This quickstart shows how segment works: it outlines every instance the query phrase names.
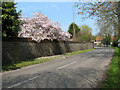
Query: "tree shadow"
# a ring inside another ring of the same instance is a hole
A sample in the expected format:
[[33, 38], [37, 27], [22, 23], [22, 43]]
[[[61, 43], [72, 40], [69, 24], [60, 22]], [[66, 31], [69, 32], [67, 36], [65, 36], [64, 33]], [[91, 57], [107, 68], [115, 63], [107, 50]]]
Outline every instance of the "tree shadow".
[[[13, 87], [16, 88], [95, 88], [99, 87], [100, 84], [103, 77], [103, 72], [104, 72], [103, 70], [99, 70], [91, 68], [86, 68], [80, 67], [82, 68], [74, 69], [62, 69], [57, 71], [53, 70], [46, 71], [42, 71], [35, 74], [29, 74], [21, 75], [23, 74], [16, 76], [18, 77], [10, 77], [8, 78], [11, 80], [8, 80], [3, 76], [5, 79], [4, 81], [3, 79], [3, 88], [7, 88], [8, 86], [15, 85], [17, 83], [22, 82], [26, 80], [32, 79], [33, 77], [34, 79], [24, 83], [21, 83], [20, 85]], [[11, 78], [12, 78], [14, 79], [10, 79]], [[34, 77], [36, 77], [35, 79]]]
[[2, 68], [3, 73], [5, 71], [16, 70], [21, 68], [22, 67], [18, 67], [14, 64], [16, 63], [12, 64], [3, 65]]
[[54, 55], [64, 54], [63, 53], [63, 52], [60, 45], [59, 41], [55, 40], [53, 40], [52, 46]]
[[71, 51], [70, 47], [68, 43], [64, 41], [64, 45], [66, 50], [66, 52], [71, 52]]

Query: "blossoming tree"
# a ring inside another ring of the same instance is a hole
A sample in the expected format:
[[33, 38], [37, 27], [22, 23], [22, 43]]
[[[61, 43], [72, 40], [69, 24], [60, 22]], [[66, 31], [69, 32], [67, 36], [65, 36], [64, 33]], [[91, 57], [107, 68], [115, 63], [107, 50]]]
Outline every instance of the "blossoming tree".
[[67, 32], [63, 32], [61, 28], [57, 22], [53, 23], [49, 18], [48, 20], [48, 17], [40, 13], [37, 12], [32, 14], [34, 14], [34, 17], [32, 18], [21, 18], [22, 22], [23, 20], [23, 25], [22, 23], [21, 28], [22, 30], [18, 32], [18, 37], [28, 37], [33, 39], [31, 40], [34, 40], [38, 42], [40, 42], [40, 41], [45, 39], [52, 40], [56, 39], [57, 40], [63, 40], [65, 41], [69, 39], [71, 35], [72, 34], [70, 34]]

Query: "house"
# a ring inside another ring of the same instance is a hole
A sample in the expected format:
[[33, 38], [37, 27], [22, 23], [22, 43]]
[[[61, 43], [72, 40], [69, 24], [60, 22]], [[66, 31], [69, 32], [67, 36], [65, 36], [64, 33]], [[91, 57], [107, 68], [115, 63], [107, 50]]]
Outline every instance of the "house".
[[[102, 43], [101, 43], [104, 37], [97, 37], [94, 43], [94, 45], [102, 45]], [[114, 40], [114, 36], [111, 36], [111, 45], [113, 41]]]
[[94, 45], [101, 45], [101, 40], [102, 42], [103, 37], [96, 37], [96, 39], [94, 43]]

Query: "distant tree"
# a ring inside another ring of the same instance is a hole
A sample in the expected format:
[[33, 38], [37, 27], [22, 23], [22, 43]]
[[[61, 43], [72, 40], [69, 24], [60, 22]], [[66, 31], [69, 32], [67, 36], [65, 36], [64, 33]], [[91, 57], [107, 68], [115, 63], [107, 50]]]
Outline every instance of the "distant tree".
[[103, 44], [108, 46], [109, 45], [110, 45], [111, 40], [111, 36], [108, 34], [107, 33], [101, 42]]
[[98, 36], [92, 35], [91, 40], [94, 40], [95, 41], [97, 37]]
[[17, 4], [13, 2], [2, 2], [2, 8], [1, 6], [2, 12], [2, 16], [1, 14], [2, 20], [2, 36], [5, 37], [17, 37], [18, 33], [18, 31], [20, 31], [21, 30], [19, 26], [20, 24], [19, 16], [21, 12], [22, 11], [17, 12], [16, 9], [15, 5]]
[[103, 34], [107, 33], [111, 35], [115, 34], [113, 35], [115, 35], [117, 31], [117, 27], [118, 25], [116, 21], [114, 20], [110, 21], [98, 20], [98, 24], [97, 22], [98, 26], [99, 30], [100, 28], [100, 32], [99, 33]]
[[112, 36], [114, 35], [114, 37], [113, 46], [117, 46], [118, 36], [118, 24], [117, 20], [113, 19], [114, 20], [105, 20], [107, 21], [102, 20], [98, 20], [98, 28], [100, 29], [99, 34], [104, 35], [107, 33]]
[[75, 32], [76, 33], [78, 33], [80, 30], [79, 26], [77, 24], [73, 23], [71, 23], [69, 27], [68, 32], [72, 35], [71, 38], [73, 36], [74, 28], [73, 30], [73, 26], [74, 24]]
[[[102, 21], [106, 22], [104, 24], [107, 22], [108, 25], [105, 25], [105, 27], [102, 28], [105, 28], [107, 26], [111, 26], [114, 27], [114, 30], [113, 30], [115, 34], [115, 37], [120, 38], [120, 1], [118, 2], [112, 2], [108, 1], [110, 2], [81, 2], [75, 3], [75, 8], [76, 6], [79, 10], [78, 14], [81, 14], [85, 16], [84, 18], [83, 16], [83, 19], [88, 18], [93, 18], [97, 20], [99, 24], [99, 21], [102, 22], [100, 21], [104, 22]], [[114, 23], [116, 23], [113, 21], [117, 21], [117, 25], [118, 23], [117, 27]], [[103, 29], [105, 30], [107, 29]]]
[[85, 41], [88, 42], [86, 41], [90, 41], [95, 38], [92, 36], [92, 28], [90, 28], [90, 27], [86, 25], [82, 25], [81, 28], [81, 29], [77, 34], [76, 36], [79, 41], [81, 42]]

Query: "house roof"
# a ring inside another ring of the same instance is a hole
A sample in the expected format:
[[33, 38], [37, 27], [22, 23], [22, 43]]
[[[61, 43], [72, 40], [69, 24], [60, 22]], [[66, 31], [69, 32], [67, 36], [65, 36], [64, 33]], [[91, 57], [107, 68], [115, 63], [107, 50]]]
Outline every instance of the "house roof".
[[102, 37], [98, 37], [97, 36], [96, 41], [100, 41], [104, 38]]
[[[98, 37], [97, 36], [96, 41], [100, 41], [104, 38], [102, 37]], [[113, 41], [114, 40], [114, 36], [111, 36], [111, 40]]]

